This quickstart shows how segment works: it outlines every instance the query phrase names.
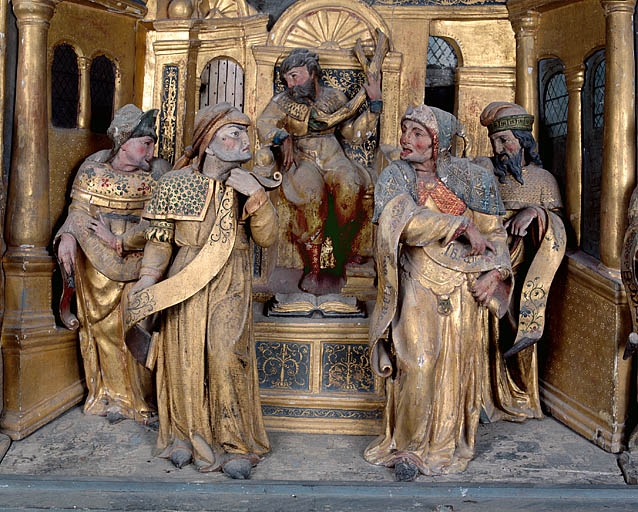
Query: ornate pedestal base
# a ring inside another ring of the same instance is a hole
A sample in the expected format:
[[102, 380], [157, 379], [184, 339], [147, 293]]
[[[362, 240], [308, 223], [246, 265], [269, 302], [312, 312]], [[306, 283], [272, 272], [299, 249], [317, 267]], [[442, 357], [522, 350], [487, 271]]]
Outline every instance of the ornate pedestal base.
[[81, 401], [84, 393], [83, 381], [81, 377], [76, 333], [65, 329], [54, 329], [49, 332], [30, 335], [23, 339], [4, 333], [2, 341], [2, 347], [4, 359], [4, 407], [0, 420], [0, 428], [14, 440], [22, 439]]
[[263, 304], [255, 302], [255, 337], [262, 405], [266, 427], [275, 430], [317, 433], [333, 433], [367, 435], [380, 433], [384, 401], [382, 380], [374, 376], [370, 368], [368, 354], [368, 319], [267, 318], [263, 314]]
[[548, 322], [544, 339], [539, 342], [539, 379], [541, 398], [545, 407], [551, 415], [608, 452], [617, 453], [623, 449], [626, 438], [626, 425], [632, 393], [631, 360], [624, 361], [622, 357], [630, 327], [630, 320], [624, 288], [621, 281], [605, 274], [597, 266], [598, 262], [579, 252], [568, 255], [551, 288], [548, 309]]

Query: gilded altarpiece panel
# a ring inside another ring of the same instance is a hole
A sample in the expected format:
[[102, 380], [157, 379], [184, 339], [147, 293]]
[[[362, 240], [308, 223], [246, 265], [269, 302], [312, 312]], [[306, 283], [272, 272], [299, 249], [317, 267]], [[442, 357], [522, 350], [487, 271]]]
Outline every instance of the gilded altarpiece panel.
[[162, 99], [159, 124], [160, 130], [158, 144], [158, 150], [159, 156], [171, 163], [175, 163], [175, 151], [177, 123], [177, 100], [179, 80], [179, 67], [170, 65], [172, 66], [164, 66], [162, 77], [162, 91], [161, 95]]
[[615, 453], [622, 450], [625, 440], [626, 423], [629, 413], [631, 381], [631, 360], [623, 361], [622, 355], [631, 323], [624, 289], [620, 280], [608, 280], [598, 272], [598, 261], [580, 251], [567, 256], [552, 286], [548, 307], [548, 323], [546, 334], [539, 344], [539, 387], [545, 408], [551, 415], [605, 450]]
[[371, 372], [368, 351], [368, 319], [355, 319], [289, 318], [283, 319], [266, 317], [262, 313], [263, 304], [256, 303], [254, 312], [257, 361], [264, 419], [267, 427], [278, 430], [324, 433], [373, 434], [380, 432], [384, 399], [383, 382]]

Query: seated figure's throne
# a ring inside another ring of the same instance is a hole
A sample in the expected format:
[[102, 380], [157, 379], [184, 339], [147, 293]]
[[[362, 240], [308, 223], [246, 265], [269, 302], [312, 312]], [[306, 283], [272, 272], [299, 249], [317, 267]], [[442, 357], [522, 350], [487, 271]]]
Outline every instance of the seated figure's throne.
[[[360, 228], [351, 246], [359, 261], [347, 264], [345, 285], [336, 294], [353, 299], [363, 306], [363, 314], [345, 317], [324, 314], [320, 304], [307, 304], [309, 314], [282, 318], [269, 314], [268, 304], [278, 295], [299, 292], [297, 286], [304, 264], [291, 232], [293, 210], [280, 189], [272, 192], [271, 197], [277, 206], [280, 220], [280, 236], [276, 249], [266, 249], [259, 257], [261, 274], [255, 280], [255, 334], [262, 400], [266, 425], [272, 428], [316, 432], [375, 433], [380, 426], [384, 397], [381, 381], [371, 373], [368, 356], [368, 321], [365, 313], [373, 308], [376, 295], [373, 253], [373, 192], [380, 165], [377, 161], [378, 148], [383, 141], [382, 130], [389, 117], [384, 109], [377, 126], [354, 144], [349, 140], [339, 139], [344, 151], [357, 168], [366, 185]], [[379, 40], [390, 32], [376, 12], [361, 2], [347, 0], [331, 3], [324, 0], [309, 0], [295, 4], [284, 13], [273, 27], [268, 46], [252, 48], [258, 68], [256, 117], [261, 114], [272, 97], [285, 89], [279, 77], [279, 66], [293, 48], [308, 48], [318, 54], [324, 85], [342, 90], [350, 100], [358, 93], [366, 79], [366, 66], [373, 63]], [[382, 65], [384, 106], [392, 102], [391, 91], [397, 91], [400, 57], [389, 50]], [[336, 251], [344, 249], [335, 245], [339, 235], [329, 214], [321, 255], [321, 268], [329, 269], [335, 265]], [[360, 109], [369, 108], [366, 100]], [[394, 129], [395, 119], [389, 123]]]

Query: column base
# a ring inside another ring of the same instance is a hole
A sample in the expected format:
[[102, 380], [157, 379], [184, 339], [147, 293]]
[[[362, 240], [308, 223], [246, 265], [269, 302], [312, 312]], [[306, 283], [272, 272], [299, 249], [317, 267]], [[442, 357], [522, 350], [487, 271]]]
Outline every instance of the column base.
[[14, 440], [22, 439], [35, 431], [81, 401], [84, 395], [84, 382], [81, 374], [76, 332], [61, 328], [55, 328], [51, 330], [32, 333], [16, 333], [6, 329], [2, 334], [2, 347], [4, 359], [4, 406], [0, 420], [0, 429]]

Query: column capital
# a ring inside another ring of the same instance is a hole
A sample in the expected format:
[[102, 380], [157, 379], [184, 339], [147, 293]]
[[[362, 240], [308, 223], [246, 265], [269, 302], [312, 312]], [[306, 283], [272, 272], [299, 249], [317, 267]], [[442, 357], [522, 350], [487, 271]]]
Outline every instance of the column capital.
[[78, 70], [82, 73], [88, 73], [90, 70], [92, 62], [92, 58], [85, 56], [78, 56], [77, 59], [78, 66]]
[[605, 16], [616, 13], [621, 13], [633, 15], [635, 10], [636, 0], [600, 0], [601, 5], [604, 10]]
[[13, 10], [19, 26], [25, 24], [49, 23], [55, 11], [56, 7], [60, 0], [13, 0]]
[[527, 11], [514, 12], [510, 13], [510, 21], [514, 30], [516, 38], [536, 35], [540, 24], [540, 13], [534, 10], [525, 10]]
[[582, 88], [584, 84], [586, 67], [584, 64], [579, 64], [568, 68], [565, 68], [564, 72], [566, 83], [567, 90], [571, 92], [579, 92]]

